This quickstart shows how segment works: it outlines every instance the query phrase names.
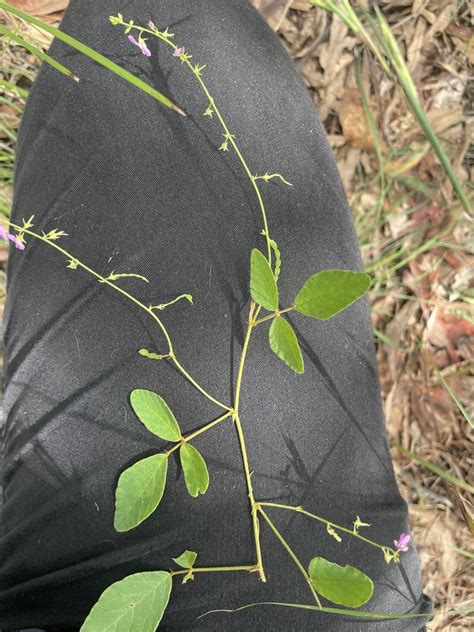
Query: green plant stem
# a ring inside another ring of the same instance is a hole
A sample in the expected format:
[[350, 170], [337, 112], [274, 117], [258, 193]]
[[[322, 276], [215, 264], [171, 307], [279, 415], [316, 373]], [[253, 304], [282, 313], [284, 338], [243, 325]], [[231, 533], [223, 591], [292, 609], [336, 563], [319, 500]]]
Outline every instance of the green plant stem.
[[441, 468], [428, 461], [415, 452], [413, 452], [396, 443], [391, 443], [391, 447], [396, 449], [412, 459], [416, 461], [431, 471], [450, 483], [469, 492], [470, 494], [474, 494], [474, 487], [466, 482], [446, 472]]
[[240, 360], [237, 378], [236, 382], [234, 412], [234, 421], [238, 436], [242, 457], [251, 511], [253, 529], [257, 558], [257, 565], [260, 578], [264, 583], [266, 580], [262, 559], [260, 540], [260, 530], [250, 471], [248, 456], [245, 439], [239, 415], [240, 396], [244, 367], [250, 339], [253, 327], [253, 316], [256, 305], [252, 301], [249, 309], [248, 326]]
[[73, 72], [50, 56], [43, 52], [25, 39], [12, 31], [2, 24], [0, 24], [0, 34], [3, 34], [24, 48], [43, 61], [49, 64], [61, 73], [77, 82], [80, 79]]
[[232, 407], [228, 406], [212, 396], [203, 388], [202, 388], [183, 366], [181, 364], [173, 353], [170, 353], [170, 356], [173, 362], [179, 371], [186, 377], [188, 381], [194, 385], [196, 389], [200, 391], [203, 395], [218, 406], [227, 410], [233, 412]]
[[282, 504], [267, 502], [258, 502], [257, 505], [259, 506], [272, 507], [292, 511], [303, 514], [324, 524], [346, 533], [363, 541], [383, 551], [385, 549], [394, 552], [393, 548], [379, 544], [357, 533], [352, 530], [325, 519], [309, 512], [300, 507], [291, 506]]
[[204, 396], [217, 405], [229, 411], [233, 411], [233, 409], [215, 398], [211, 395], [202, 387], [198, 383], [182, 366], [176, 358], [170, 336], [166, 328], [160, 319], [151, 308], [140, 301], [135, 297], [117, 285], [101, 275], [82, 262], [69, 252], [51, 240], [30, 230], [10, 222], [5, 218], [0, 217], [0, 220], [18, 231], [32, 236], [49, 245], [58, 251], [101, 282], [106, 284], [124, 296], [146, 312], [152, 317], [159, 326], [167, 342], [169, 350], [168, 353], [170, 358], [178, 369]]
[[257, 504], [257, 511], [261, 513], [263, 517], [269, 526], [295, 563], [299, 570], [300, 570], [309, 586], [313, 596], [319, 608], [323, 606], [308, 574], [295, 554], [289, 545], [275, 526], [274, 524], [265, 512], [261, 507], [262, 503]]
[[182, 440], [177, 443], [169, 450], [165, 454], [167, 457], [180, 448], [183, 444], [188, 442], [225, 420], [233, 415], [233, 411], [230, 411], [225, 414], [209, 423], [187, 436], [182, 438]]
[[294, 306], [292, 306], [281, 310], [277, 310], [273, 313], [267, 316], [257, 320], [254, 319], [253, 325], [256, 326], [283, 314], [294, 310]]
[[[267, 246], [267, 258], [271, 266], [271, 247], [269, 230], [265, 207], [261, 193], [255, 177], [252, 174], [245, 159], [242, 154], [221, 113], [200, 74], [196, 67], [185, 57], [182, 61], [191, 71], [195, 76], [213, 111], [216, 115], [224, 131], [225, 138], [230, 142], [240, 161], [244, 170], [250, 181], [256, 195], [262, 216]], [[163, 41], [176, 51], [180, 48], [170, 40], [169, 37], [157, 30], [150, 29], [140, 26], [132, 25], [132, 29], [136, 29], [142, 33], [147, 33], [156, 37]], [[128, 23], [123, 20], [118, 23], [123, 26], [130, 27]]]
[[[248, 328], [239, 365], [235, 394], [234, 412], [233, 417], [237, 432], [241, 450], [251, 510], [259, 576], [262, 581], [266, 581], [262, 560], [259, 532], [259, 524], [258, 517], [255, 507], [255, 502], [246, 445], [241, 422], [238, 413], [243, 372], [251, 333], [254, 326], [252, 320], [256, 304], [251, 303]], [[256, 194], [262, 216], [267, 246], [267, 257], [270, 267], [272, 251], [268, 223], [264, 203], [256, 179], [252, 174], [237, 144], [206, 85], [201, 76], [197, 66], [193, 66], [187, 57], [183, 55], [179, 58], [195, 76], [207, 99], [212, 112], [216, 114], [224, 132], [225, 139], [230, 142], [246, 173]], [[122, 19], [117, 23], [127, 27], [127, 31], [134, 29], [140, 32], [140, 36], [144, 33], [157, 37], [168, 45], [176, 52], [179, 48], [167, 35], [157, 30], [129, 24]], [[259, 306], [255, 313], [255, 319], [261, 311]]]
[[216, 572], [224, 572], [243, 571], [254, 572], [258, 570], [256, 565], [246, 565], [242, 566], [234, 566], [212, 567], [205, 567], [184, 569], [182, 570], [171, 571], [169, 575], [173, 576], [187, 574], [191, 572], [193, 573]]

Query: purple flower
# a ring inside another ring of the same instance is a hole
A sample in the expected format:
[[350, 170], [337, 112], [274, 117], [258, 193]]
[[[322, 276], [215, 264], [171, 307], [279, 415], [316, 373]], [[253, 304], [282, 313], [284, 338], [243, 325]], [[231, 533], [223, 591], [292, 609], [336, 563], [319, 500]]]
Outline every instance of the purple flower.
[[129, 35], [128, 40], [134, 45], [141, 49], [142, 54], [148, 57], [152, 56], [151, 55], [151, 51], [148, 48], [144, 40], [139, 39], [139, 41], [137, 41], [133, 35]]
[[12, 234], [8, 234], [8, 239], [14, 243], [16, 248], [22, 250], [26, 249], [25, 248], [25, 245], [17, 236]]
[[177, 57], [185, 53], [185, 48], [183, 47], [181, 47], [174, 50], [173, 55], [175, 57]]
[[3, 226], [0, 226], [0, 239], [12, 241], [17, 249], [24, 250], [25, 248], [25, 243], [19, 239], [16, 235], [8, 233], [6, 231]]
[[407, 534], [403, 533], [399, 536], [399, 540], [394, 540], [394, 544], [397, 550], [399, 551], [403, 551], [404, 552], [408, 550], [408, 545], [411, 539], [411, 536]]
[[155, 25], [151, 19], [148, 23], [148, 27], [153, 30], [157, 30]]

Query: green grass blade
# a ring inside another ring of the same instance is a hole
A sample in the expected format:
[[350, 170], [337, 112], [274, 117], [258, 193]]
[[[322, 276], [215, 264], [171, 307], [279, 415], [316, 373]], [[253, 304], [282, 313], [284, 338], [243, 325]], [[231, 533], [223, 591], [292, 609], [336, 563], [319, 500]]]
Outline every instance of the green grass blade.
[[70, 70], [50, 56], [39, 49], [22, 37], [12, 31], [2, 24], [0, 24], [0, 33], [8, 37], [9, 39], [14, 41], [29, 51], [44, 62], [48, 63], [62, 74], [76, 81], [80, 79]]
[[266, 602], [258, 602], [250, 604], [233, 609], [226, 609], [212, 610], [204, 614], [223, 612], [236, 612], [257, 606], [268, 605], [288, 607], [304, 609], [331, 614], [338, 614], [351, 617], [370, 619], [401, 619], [424, 618], [430, 618], [432, 613], [424, 614], [390, 614], [344, 609], [328, 607], [320, 607], [316, 605], [296, 604], [292, 603], [264, 601]]
[[443, 149], [437, 136], [427, 118], [422, 108], [417, 91], [396, 41], [385, 18], [379, 8], [375, 5], [374, 9], [376, 13], [381, 32], [386, 54], [390, 60], [410, 106], [428, 140], [436, 153], [462, 204], [466, 211], [471, 215], [472, 211], [470, 202], [461, 185], [453, 169], [450, 161]]
[[473, 494], [474, 494], [474, 486], [473, 486], [445, 471], [441, 468], [433, 464], [422, 457], [418, 454], [407, 449], [398, 444], [392, 443], [390, 447], [397, 449], [404, 454], [422, 465], [448, 482]]
[[474, 430], [474, 421], [469, 413], [463, 405], [457, 396], [453, 391], [447, 382], [444, 377], [436, 366], [429, 358], [420, 345], [420, 349], [426, 361], [430, 363], [436, 374], [439, 379], [450, 396], [453, 400], [464, 417], [469, 424]]
[[20, 97], [25, 98], [28, 96], [29, 92], [25, 89], [20, 87], [13, 83], [2, 78], [0, 78], [0, 86], [4, 88], [5, 92], [6, 91], [16, 92]]
[[0, 7], [9, 13], [17, 16], [45, 31], [82, 53], [143, 91], [156, 99], [166, 106], [186, 117], [186, 115], [181, 109], [165, 96], [137, 77], [103, 55], [69, 35], [58, 29], [22, 11], [11, 6], [2, 0], [0, 0]]

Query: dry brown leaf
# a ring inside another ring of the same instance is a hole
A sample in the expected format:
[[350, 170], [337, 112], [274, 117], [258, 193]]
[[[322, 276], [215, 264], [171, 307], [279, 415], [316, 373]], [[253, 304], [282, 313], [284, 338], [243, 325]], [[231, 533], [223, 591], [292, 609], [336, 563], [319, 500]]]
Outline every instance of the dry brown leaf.
[[471, 310], [471, 306], [463, 302], [455, 302], [442, 307], [437, 305], [431, 313], [424, 331], [424, 340], [436, 347], [445, 347], [453, 361], [457, 361], [457, 355], [455, 349], [455, 342], [462, 336], [474, 336], [474, 324], [452, 312], [457, 309], [460, 313], [465, 312], [467, 316]]
[[351, 143], [352, 147], [360, 149], [370, 150], [374, 149], [374, 142], [369, 123], [361, 101], [359, 89], [350, 87], [345, 90], [339, 109], [339, 118], [342, 128], [344, 137]]
[[317, 50], [319, 58], [319, 62], [324, 71], [325, 80], [326, 84], [330, 83], [346, 66], [353, 62], [353, 56], [347, 52], [353, 49], [357, 42], [356, 38], [348, 36], [348, 28], [342, 20], [333, 15], [329, 33], [329, 41], [320, 45]]
[[69, 5], [69, 0], [9, 0], [9, 4], [30, 14], [36, 16], [45, 16], [57, 12], [62, 11]]
[[307, 0], [252, 0], [252, 3], [267, 21], [270, 27], [274, 29], [282, 26], [283, 19], [290, 9], [294, 9], [302, 11], [308, 11], [312, 8]]
[[403, 425], [403, 421], [408, 418], [410, 408], [409, 397], [409, 389], [405, 383], [398, 381], [393, 384], [393, 385], [384, 402], [384, 412], [387, 430], [391, 436], [396, 436], [397, 432]]
[[474, 519], [472, 511], [472, 503], [463, 499], [456, 487], [450, 485], [448, 489], [451, 496], [454, 500], [458, 506], [469, 529], [472, 535], [474, 535]]
[[425, 41], [425, 45], [429, 45], [434, 37], [437, 34], [446, 30], [457, 14], [457, 2], [451, 2], [443, 7], [436, 15], [436, 17], [430, 28], [426, 34]]

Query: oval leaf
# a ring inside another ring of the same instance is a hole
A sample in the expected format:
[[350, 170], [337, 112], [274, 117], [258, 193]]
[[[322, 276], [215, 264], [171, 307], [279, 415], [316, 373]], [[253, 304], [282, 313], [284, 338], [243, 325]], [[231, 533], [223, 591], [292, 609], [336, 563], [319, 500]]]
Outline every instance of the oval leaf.
[[168, 466], [168, 459], [163, 453], [142, 459], [124, 471], [120, 476], [117, 484], [114, 522], [114, 526], [117, 531], [122, 532], [135, 528], [149, 516], [156, 509], [162, 498], [165, 486]]
[[206, 464], [203, 458], [195, 447], [186, 443], [180, 447], [180, 457], [186, 484], [189, 494], [194, 497], [197, 497], [199, 493], [204, 494], [207, 490], [209, 483], [209, 476]]
[[252, 298], [255, 302], [268, 310], [273, 311], [278, 308], [278, 290], [274, 275], [268, 262], [264, 255], [257, 249], [253, 249], [251, 255], [250, 288]]
[[300, 347], [295, 332], [287, 321], [281, 317], [276, 317], [271, 324], [269, 331], [269, 343], [272, 350], [278, 357], [297, 373], [300, 374], [304, 372], [304, 363]]
[[140, 420], [150, 432], [167, 441], [178, 442], [181, 438], [181, 433], [177, 422], [173, 414], [162, 397], [151, 391], [144, 389], [136, 389], [131, 392], [130, 399], [131, 405], [134, 411]]
[[356, 608], [368, 602], [372, 595], [374, 586], [372, 580], [365, 574], [361, 571], [349, 565], [342, 566], [319, 557], [314, 557], [309, 564], [309, 574], [312, 582], [318, 593], [334, 603]]
[[170, 573], [161, 571], [133, 574], [111, 585], [103, 592], [98, 601], [93, 607], [79, 632], [137, 632], [154, 632], [158, 626], [168, 603], [172, 587], [172, 579]]
[[314, 275], [309, 278], [298, 293], [295, 300], [294, 307], [298, 312], [310, 317], [321, 320], [329, 319], [352, 304], [368, 290], [371, 280], [368, 274], [344, 270], [325, 270]]
[[192, 568], [195, 562], [197, 557], [197, 553], [192, 551], [186, 550], [180, 556], [176, 558], [172, 558], [175, 563], [185, 569]]

